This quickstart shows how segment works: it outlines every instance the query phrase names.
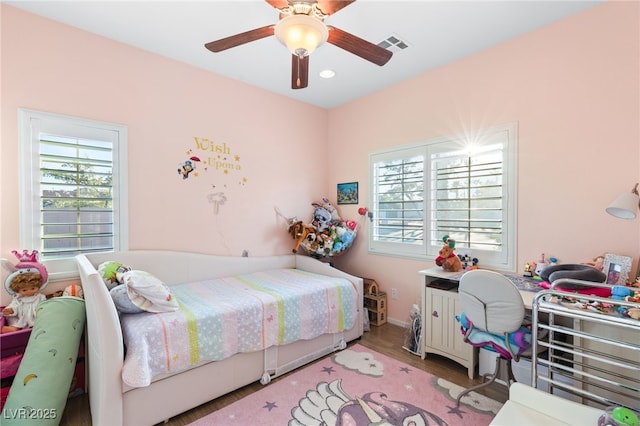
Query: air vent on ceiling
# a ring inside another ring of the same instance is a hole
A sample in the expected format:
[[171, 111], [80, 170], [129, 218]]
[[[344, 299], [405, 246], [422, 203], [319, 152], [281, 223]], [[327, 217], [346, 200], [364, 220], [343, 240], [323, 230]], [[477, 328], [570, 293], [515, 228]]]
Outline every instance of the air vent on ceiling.
[[399, 38], [398, 36], [392, 35], [387, 38], [379, 43], [378, 42], [378, 46], [382, 47], [395, 53], [405, 49], [409, 47], [407, 43]]

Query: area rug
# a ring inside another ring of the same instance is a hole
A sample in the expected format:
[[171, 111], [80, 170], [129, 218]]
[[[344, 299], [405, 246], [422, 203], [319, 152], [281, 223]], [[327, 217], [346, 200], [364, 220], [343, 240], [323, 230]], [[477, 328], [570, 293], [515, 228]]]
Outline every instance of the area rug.
[[280, 425], [299, 426], [342, 425], [357, 426], [380, 425], [466, 425], [488, 425], [503, 404], [473, 392], [464, 397], [460, 406], [456, 407], [456, 398], [462, 388], [449, 382], [357, 344], [349, 348], [326, 357], [274, 383], [268, 384], [262, 389], [191, 424], [191, 426], [220, 425]]

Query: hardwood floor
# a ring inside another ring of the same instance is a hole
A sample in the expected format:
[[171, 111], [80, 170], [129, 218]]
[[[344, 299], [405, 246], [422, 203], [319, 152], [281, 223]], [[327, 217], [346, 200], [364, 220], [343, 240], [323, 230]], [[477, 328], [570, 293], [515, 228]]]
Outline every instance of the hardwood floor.
[[[361, 339], [350, 344], [356, 343], [411, 365], [464, 387], [469, 387], [480, 382], [478, 378], [472, 380], [468, 378], [466, 368], [448, 359], [435, 355], [429, 355], [425, 361], [418, 356], [414, 355], [402, 348], [405, 341], [405, 329], [388, 323], [378, 327], [371, 327], [371, 331], [365, 332]], [[264, 386], [256, 382], [172, 418], [161, 424], [172, 426], [181, 426], [186, 425], [208, 414], [234, 402], [263, 388]], [[91, 421], [87, 394], [69, 399], [60, 424], [64, 426], [91, 426]], [[499, 384], [493, 384], [480, 392], [485, 395], [498, 401], [505, 402], [508, 396], [506, 387]], [[274, 383], [287, 375], [273, 380]]]

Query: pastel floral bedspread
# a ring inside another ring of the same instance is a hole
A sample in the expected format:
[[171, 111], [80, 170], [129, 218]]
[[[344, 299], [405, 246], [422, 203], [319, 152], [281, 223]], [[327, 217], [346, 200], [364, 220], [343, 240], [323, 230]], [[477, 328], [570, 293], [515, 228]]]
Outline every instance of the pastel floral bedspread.
[[122, 315], [121, 320], [126, 351], [122, 377], [126, 384], [133, 387], [148, 386], [156, 376], [177, 373], [204, 361], [222, 360], [236, 353], [258, 351], [274, 345], [283, 345], [302, 339], [311, 339], [325, 333], [334, 333], [352, 328], [357, 318], [358, 302], [357, 292], [352, 283], [345, 279], [325, 276], [294, 269], [278, 269], [171, 286], [173, 295], [179, 301], [179, 308], [176, 312], [129, 314]]

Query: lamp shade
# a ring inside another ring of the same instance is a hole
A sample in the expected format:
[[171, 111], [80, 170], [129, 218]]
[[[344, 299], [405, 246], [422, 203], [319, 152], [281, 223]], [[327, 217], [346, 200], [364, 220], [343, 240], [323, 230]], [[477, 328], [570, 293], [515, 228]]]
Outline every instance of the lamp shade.
[[275, 34], [278, 40], [282, 43], [295, 55], [301, 57], [306, 56], [313, 52], [316, 48], [327, 40], [328, 36], [328, 29], [320, 20], [308, 15], [291, 15], [280, 20], [276, 26], [275, 30]]
[[616, 217], [623, 219], [635, 219], [637, 216], [638, 210], [640, 206], [640, 197], [638, 194], [637, 189], [638, 183], [632, 192], [625, 193], [621, 195], [611, 204], [606, 208], [606, 212]]

